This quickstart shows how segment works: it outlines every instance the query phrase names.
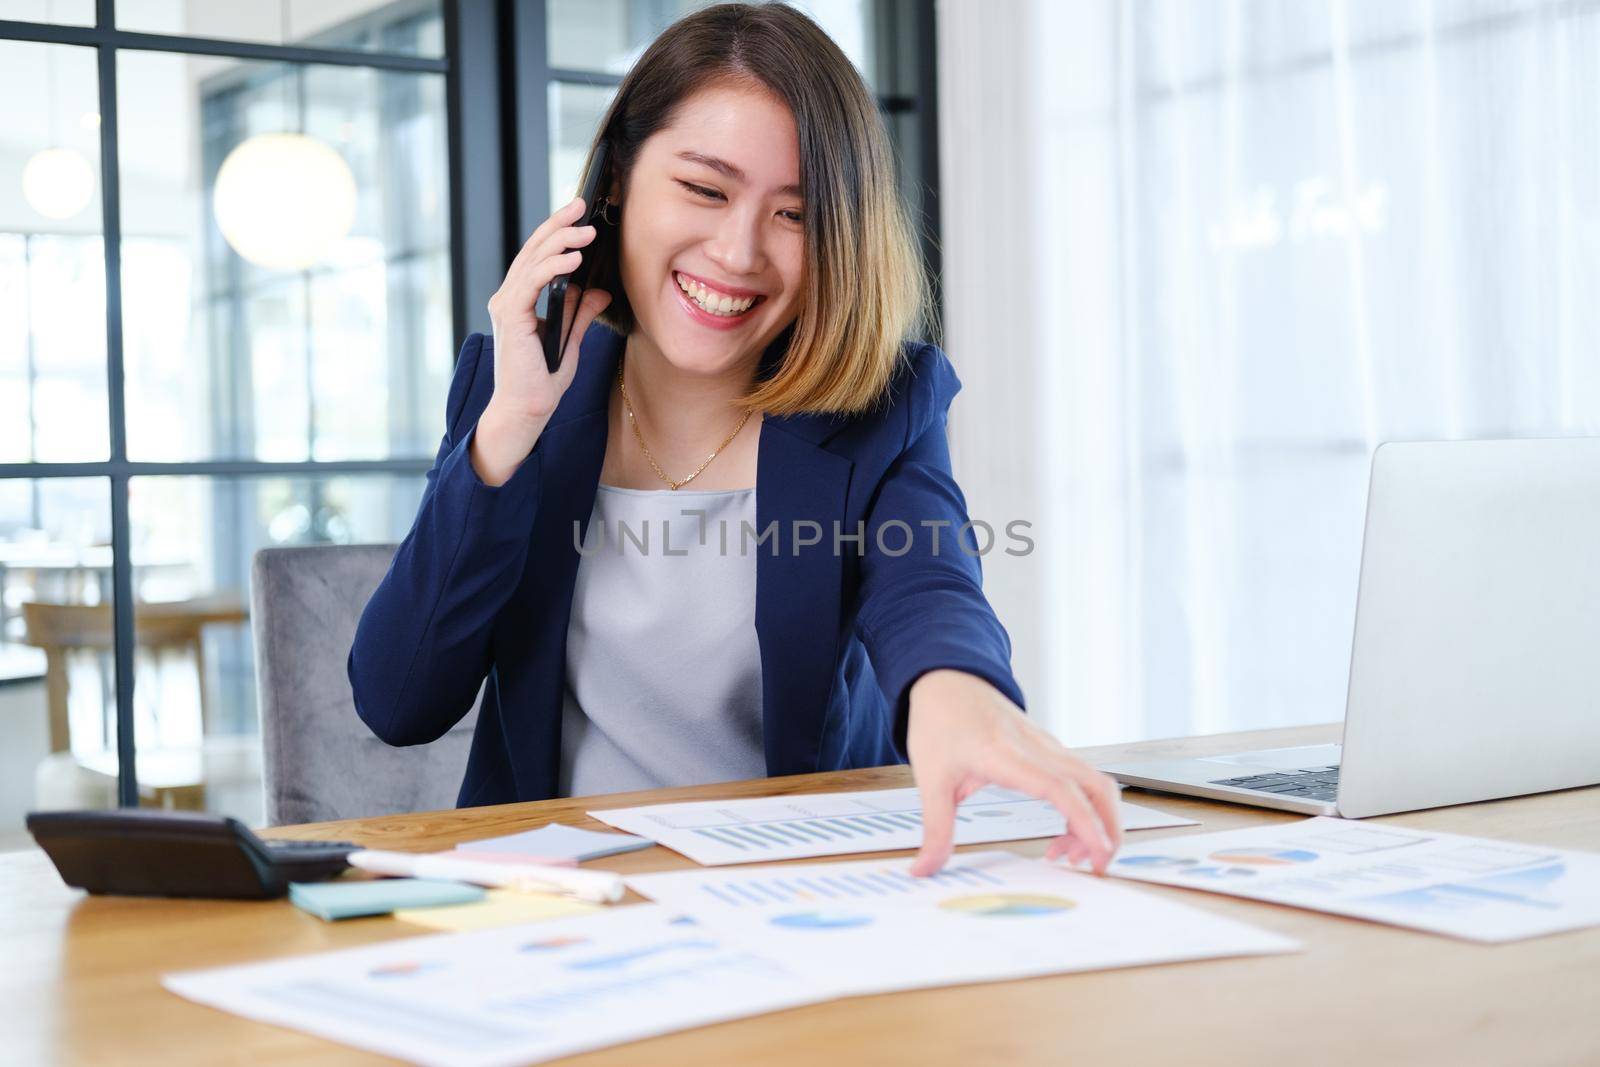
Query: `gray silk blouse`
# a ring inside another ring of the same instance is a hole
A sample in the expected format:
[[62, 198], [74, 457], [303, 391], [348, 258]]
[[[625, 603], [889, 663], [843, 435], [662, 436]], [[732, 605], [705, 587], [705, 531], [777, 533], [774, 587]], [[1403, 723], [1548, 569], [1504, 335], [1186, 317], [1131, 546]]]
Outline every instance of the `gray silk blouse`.
[[575, 796], [763, 777], [766, 773], [762, 726], [762, 669], [755, 625], [756, 547], [746, 554], [741, 524], [756, 528], [755, 489], [712, 491], [627, 489], [600, 484], [581, 549], [567, 638], [565, 690], [562, 715], [559, 796]]

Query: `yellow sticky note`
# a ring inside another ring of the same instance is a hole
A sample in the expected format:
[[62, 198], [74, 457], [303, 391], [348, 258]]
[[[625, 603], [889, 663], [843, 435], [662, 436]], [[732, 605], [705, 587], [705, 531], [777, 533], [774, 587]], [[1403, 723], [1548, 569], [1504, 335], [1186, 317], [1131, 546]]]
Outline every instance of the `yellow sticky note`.
[[481, 902], [442, 907], [400, 909], [393, 912], [394, 918], [436, 930], [457, 932], [513, 925], [600, 910], [599, 905], [554, 894], [528, 893], [510, 890], [489, 890]]

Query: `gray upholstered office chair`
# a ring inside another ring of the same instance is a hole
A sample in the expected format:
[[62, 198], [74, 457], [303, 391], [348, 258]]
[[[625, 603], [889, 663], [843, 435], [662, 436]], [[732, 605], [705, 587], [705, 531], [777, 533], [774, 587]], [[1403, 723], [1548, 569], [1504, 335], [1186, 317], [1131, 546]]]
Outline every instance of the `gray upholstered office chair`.
[[478, 710], [477, 704], [454, 729], [431, 745], [391, 748], [372, 734], [356, 713], [347, 672], [347, 659], [361, 611], [386, 572], [396, 551], [396, 545], [278, 547], [260, 550], [254, 557], [251, 597], [268, 826], [454, 807]]

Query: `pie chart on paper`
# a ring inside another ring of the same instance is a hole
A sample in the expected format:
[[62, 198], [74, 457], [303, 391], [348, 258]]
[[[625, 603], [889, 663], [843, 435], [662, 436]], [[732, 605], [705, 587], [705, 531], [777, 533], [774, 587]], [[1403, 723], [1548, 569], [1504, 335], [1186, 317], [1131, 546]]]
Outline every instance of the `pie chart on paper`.
[[793, 929], [811, 929], [816, 930], [852, 928], [870, 924], [873, 919], [867, 915], [843, 912], [821, 911], [807, 911], [776, 916], [770, 920], [772, 925]]
[[1222, 863], [1256, 866], [1282, 866], [1310, 862], [1318, 858], [1316, 853], [1301, 849], [1262, 847], [1243, 847], [1215, 852], [1210, 855], [1211, 860]]
[[958, 896], [940, 902], [941, 909], [979, 917], [1014, 917], [1047, 915], [1063, 913], [1075, 907], [1076, 903], [1068, 898], [1043, 894], [995, 893]]

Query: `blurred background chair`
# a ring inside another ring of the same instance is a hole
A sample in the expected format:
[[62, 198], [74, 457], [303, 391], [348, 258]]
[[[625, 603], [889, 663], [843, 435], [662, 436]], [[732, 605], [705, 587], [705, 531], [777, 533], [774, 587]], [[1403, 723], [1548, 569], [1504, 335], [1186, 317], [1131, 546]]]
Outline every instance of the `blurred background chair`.
[[355, 712], [346, 663], [362, 609], [388, 569], [397, 548], [396, 544], [268, 548], [253, 556], [252, 615], [264, 761], [267, 825], [319, 822], [381, 814], [454, 808], [482, 696], [458, 725], [432, 745], [394, 748], [375, 737]]

